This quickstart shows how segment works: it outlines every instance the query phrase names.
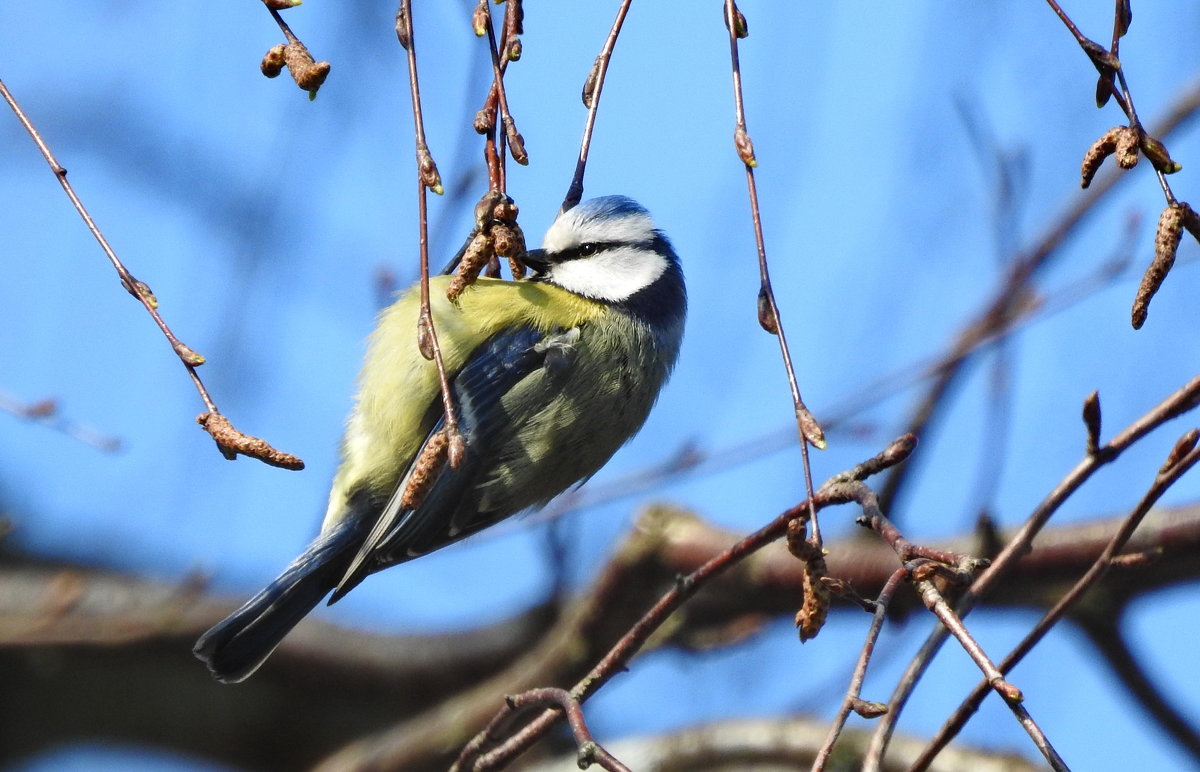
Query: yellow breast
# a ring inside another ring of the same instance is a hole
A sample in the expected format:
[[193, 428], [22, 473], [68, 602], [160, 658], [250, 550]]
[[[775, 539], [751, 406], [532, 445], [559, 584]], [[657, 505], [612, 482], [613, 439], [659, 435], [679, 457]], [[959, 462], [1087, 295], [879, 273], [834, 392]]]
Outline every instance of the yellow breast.
[[[432, 428], [427, 414], [439, 392], [436, 365], [422, 356], [417, 348], [417, 324], [420, 308], [419, 288], [414, 287], [383, 312], [369, 342], [365, 363], [359, 377], [359, 397], [349, 420], [342, 448], [343, 460], [334, 481], [322, 531], [345, 515], [348, 495], [364, 484], [377, 491], [393, 487]], [[445, 298], [449, 277], [441, 276], [430, 279], [431, 309], [447, 375], [452, 379], [477, 347], [501, 330], [529, 326], [544, 332], [575, 327], [606, 312], [606, 306], [545, 283], [481, 278], [453, 303]]]

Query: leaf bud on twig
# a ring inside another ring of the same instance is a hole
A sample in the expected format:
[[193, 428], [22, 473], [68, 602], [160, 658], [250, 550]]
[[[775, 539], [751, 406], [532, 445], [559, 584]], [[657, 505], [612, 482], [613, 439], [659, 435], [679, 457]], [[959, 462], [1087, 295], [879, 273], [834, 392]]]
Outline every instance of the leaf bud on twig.
[[1186, 432], [1179, 438], [1159, 470], [1160, 475], [1168, 474], [1195, 448], [1200, 437], [1200, 430], [1193, 428]]
[[1093, 391], [1084, 401], [1082, 415], [1087, 434], [1086, 445], [1086, 450], [1089, 455], [1095, 455], [1099, 450], [1099, 443], [1101, 432], [1101, 409], [1098, 391]]
[[779, 330], [778, 319], [771, 301], [768, 286], [764, 283], [760, 288], [757, 300], [757, 311], [759, 324], [765, 331], [773, 335], [778, 335]]
[[602, 56], [597, 56], [585, 80], [581, 94], [582, 104], [589, 109], [592, 107], [592, 102], [595, 89], [599, 77], [602, 61]]
[[435, 357], [430, 321], [428, 317], [423, 314], [418, 317], [418, 324], [417, 337], [418, 349], [424, 359], [428, 361], [433, 361]]
[[409, 33], [409, 22], [405, 7], [402, 3], [396, 14], [395, 26], [395, 30], [399, 44], [406, 50], [410, 50], [411, 40]]
[[[734, 23], [735, 25], [733, 31], [737, 38], [742, 39], [748, 37], [748, 23], [745, 16], [735, 4], [733, 6]], [[725, 26], [729, 30], [729, 19], [727, 14], [725, 17]]]
[[437, 195], [442, 195], [444, 191], [439, 172], [431, 154], [426, 145], [422, 144], [417, 147], [417, 158], [419, 175], [422, 184]]
[[752, 140], [744, 126], [738, 126], [735, 132], [734, 140], [736, 149], [740, 158], [745, 165], [752, 168], [757, 166]]
[[206, 358], [185, 344], [176, 340], [173, 344], [173, 348], [176, 353], [184, 363], [192, 367], [196, 367], [205, 364]]
[[1140, 147], [1142, 151], [1154, 166], [1156, 170], [1165, 174], [1172, 174], [1182, 170], [1182, 165], [1172, 159], [1163, 143], [1147, 134], [1140, 132]]
[[475, 9], [472, 15], [472, 26], [474, 33], [477, 37], [482, 37], [486, 35], [490, 21], [490, 12], [487, 4], [487, 0], [483, 0]]

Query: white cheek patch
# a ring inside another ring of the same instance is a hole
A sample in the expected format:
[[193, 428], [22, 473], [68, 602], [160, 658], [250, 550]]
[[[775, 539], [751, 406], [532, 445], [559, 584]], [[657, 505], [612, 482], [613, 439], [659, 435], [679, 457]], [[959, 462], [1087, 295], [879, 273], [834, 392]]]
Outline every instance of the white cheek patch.
[[653, 239], [655, 234], [653, 221], [648, 214], [628, 214], [615, 219], [599, 220], [580, 215], [576, 210], [570, 210], [559, 217], [548, 230], [543, 241], [542, 248], [550, 252], [559, 252], [581, 244], [595, 242], [646, 243]]
[[595, 299], [611, 302], [623, 301], [655, 281], [666, 271], [668, 266], [666, 258], [650, 249], [627, 246], [605, 249], [589, 257], [569, 260], [553, 265], [548, 277], [551, 282], [571, 292]]

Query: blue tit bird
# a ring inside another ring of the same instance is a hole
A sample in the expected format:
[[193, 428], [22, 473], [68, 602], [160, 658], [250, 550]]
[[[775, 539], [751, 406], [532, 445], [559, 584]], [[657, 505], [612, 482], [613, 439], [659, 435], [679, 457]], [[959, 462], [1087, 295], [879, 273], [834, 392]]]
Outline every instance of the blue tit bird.
[[[686, 294], [679, 258], [645, 209], [627, 197], [611, 196], [590, 200], [560, 214], [546, 233], [543, 246], [522, 256], [534, 275], [521, 281], [480, 278], [454, 301], [447, 300], [448, 275], [430, 279], [431, 310], [466, 449], [458, 465], [427, 463], [429, 443], [444, 442], [444, 415], [435, 365], [420, 354], [416, 333], [420, 304], [418, 288], [411, 289], [383, 313], [370, 340], [320, 535], [276, 580], [199, 639], [193, 651], [221, 682], [240, 682], [255, 671], [293, 627], [327, 595], [335, 602], [370, 574], [446, 546], [527, 508], [540, 506], [569, 487], [590, 477], [642, 426], [677, 360], [684, 325]], [[424, 477], [420, 499], [414, 502], [409, 485], [415, 475]]]

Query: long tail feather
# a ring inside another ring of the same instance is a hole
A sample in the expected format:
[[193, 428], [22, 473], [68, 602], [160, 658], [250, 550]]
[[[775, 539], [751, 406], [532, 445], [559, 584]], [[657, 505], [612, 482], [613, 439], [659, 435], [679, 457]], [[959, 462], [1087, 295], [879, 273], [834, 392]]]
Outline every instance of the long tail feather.
[[343, 522], [339, 527], [317, 539], [275, 580], [228, 617], [201, 636], [193, 649], [196, 656], [205, 662], [215, 677], [226, 684], [240, 682], [257, 670], [292, 628], [319, 603], [337, 585], [356, 550], [361, 534], [350, 522]]

